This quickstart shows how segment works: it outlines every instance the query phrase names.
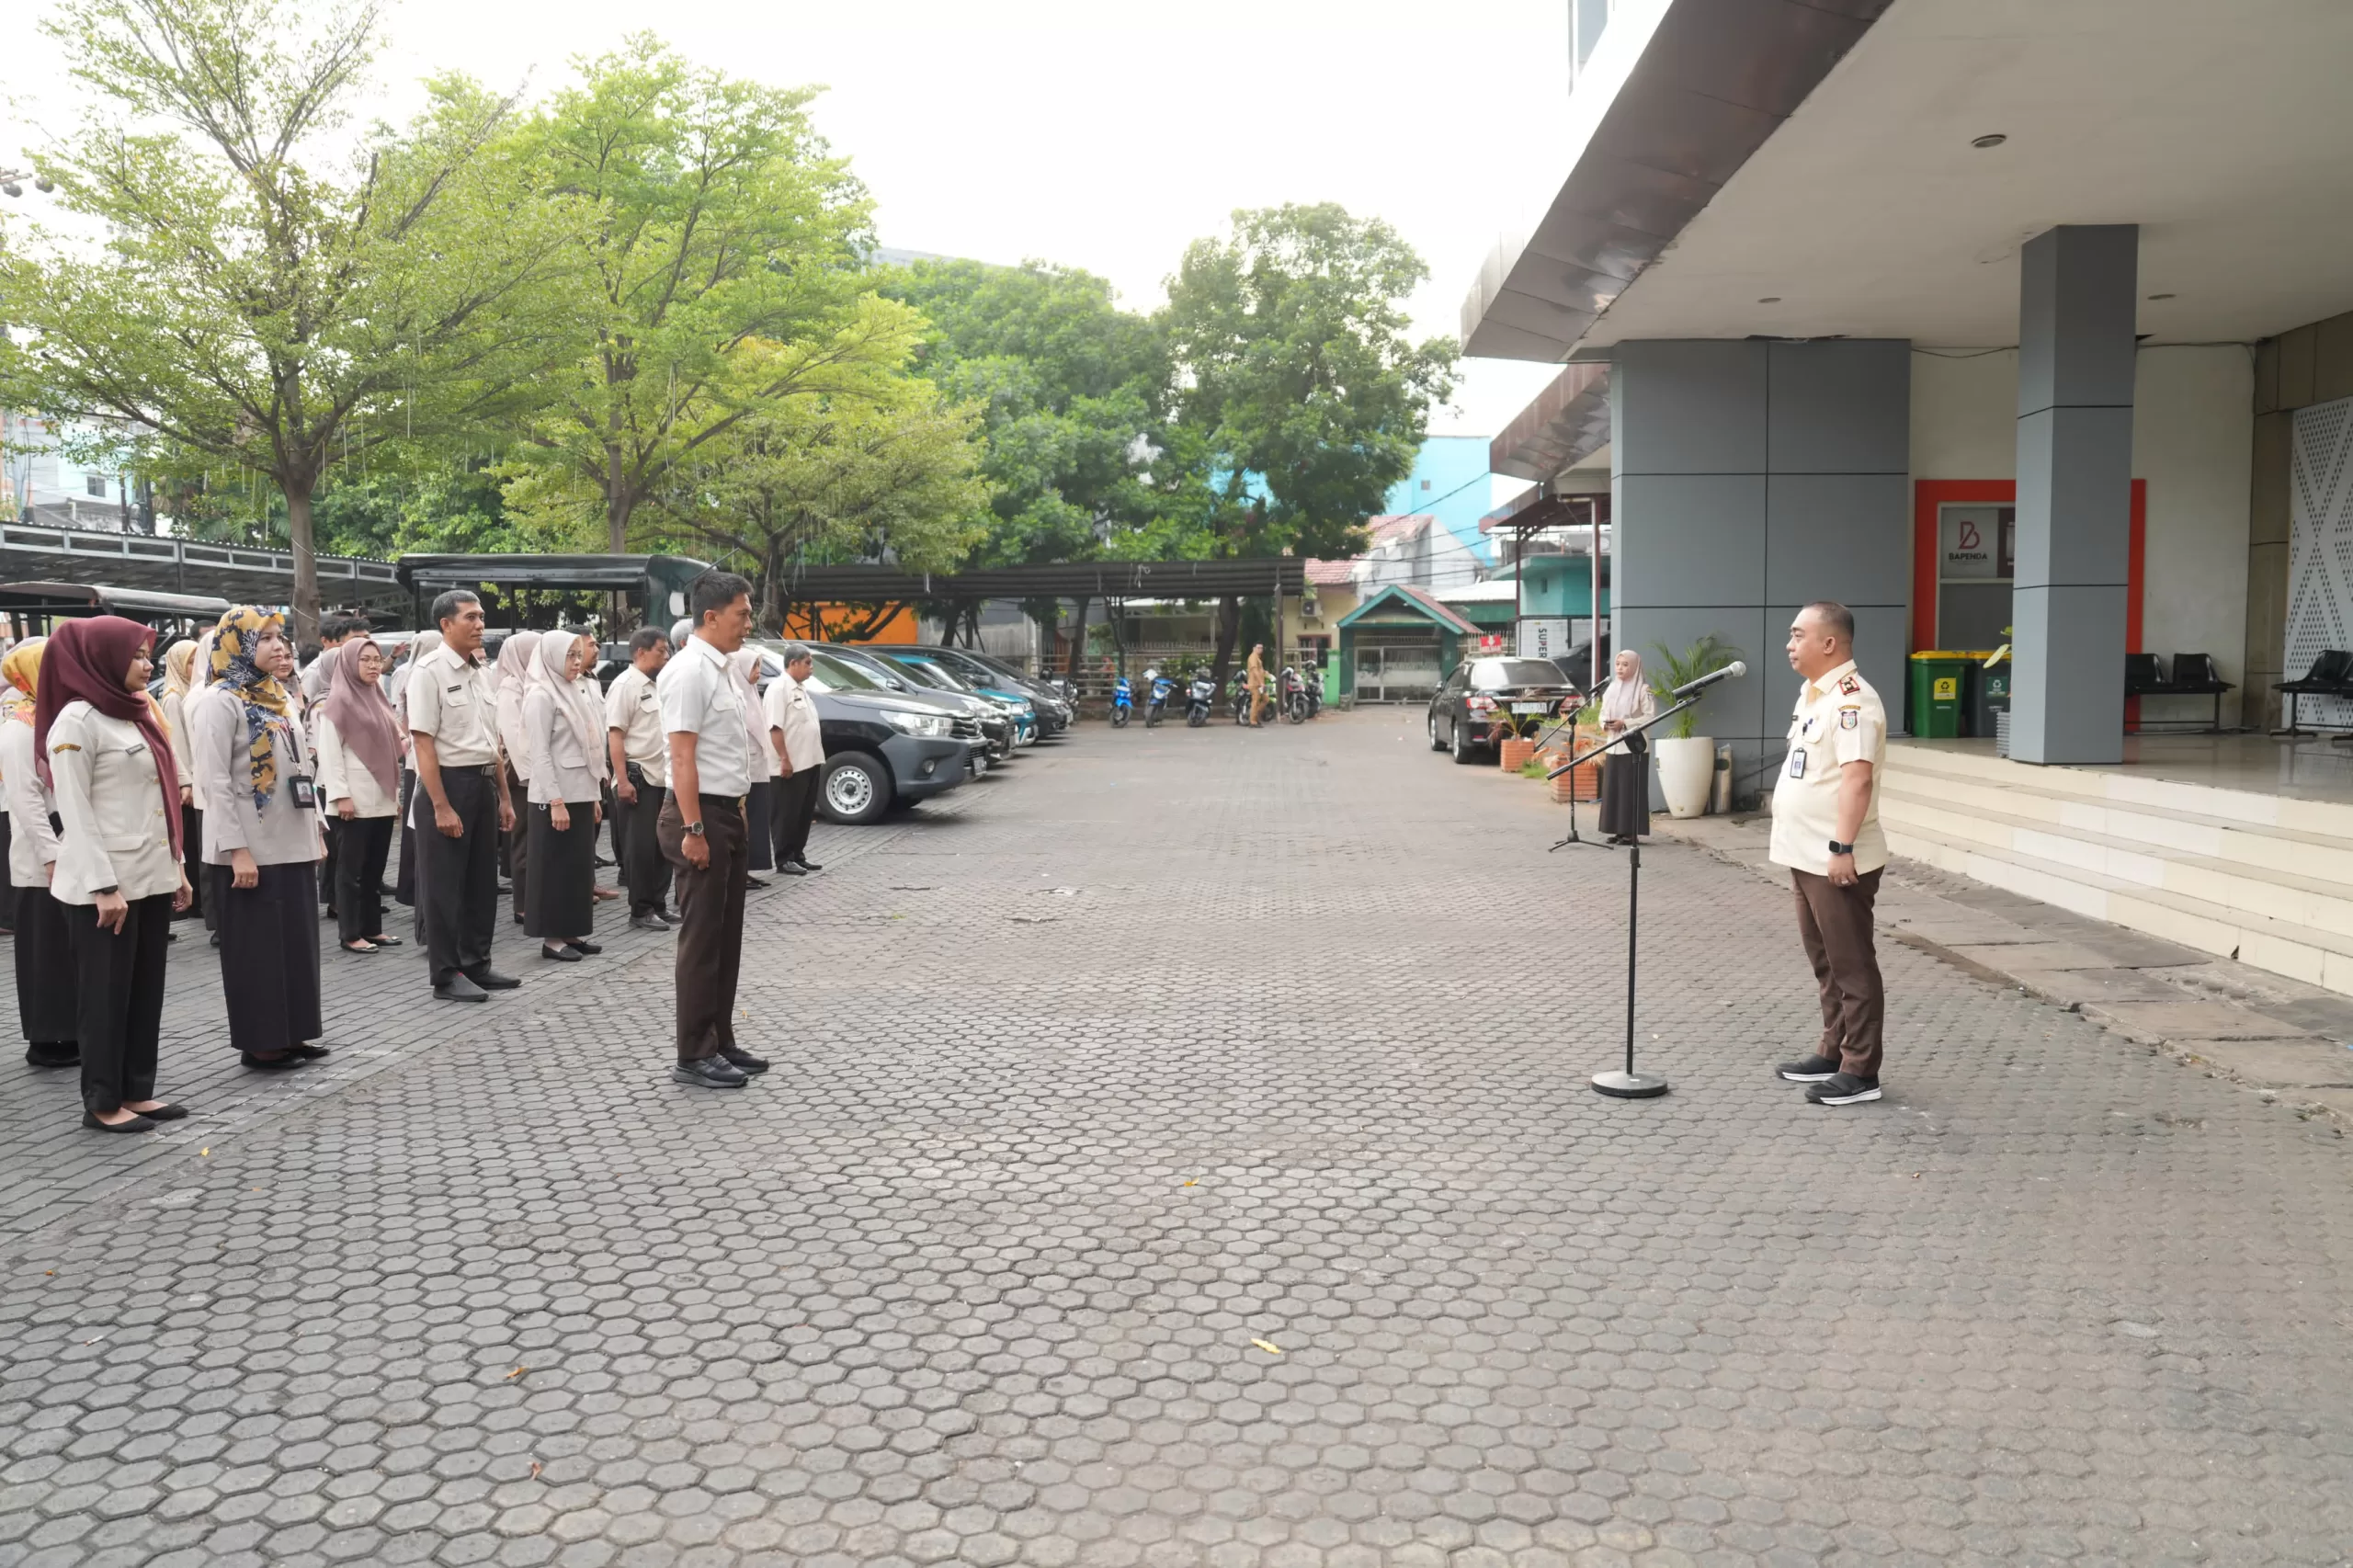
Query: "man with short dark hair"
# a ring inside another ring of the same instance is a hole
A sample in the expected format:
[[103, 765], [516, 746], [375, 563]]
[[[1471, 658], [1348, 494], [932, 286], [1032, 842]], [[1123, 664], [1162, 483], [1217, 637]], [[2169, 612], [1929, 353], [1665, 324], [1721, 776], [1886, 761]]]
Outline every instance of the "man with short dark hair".
[[475, 594], [453, 589], [436, 599], [432, 612], [445, 641], [417, 663], [407, 687], [407, 700], [418, 788], [407, 830], [418, 833], [419, 913], [426, 935], [435, 996], [441, 999], [480, 1004], [490, 990], [513, 989], [520, 983], [494, 970], [489, 961], [496, 918], [498, 840], [514, 827], [515, 812], [498, 756], [494, 708], [480, 655], [484, 630], [484, 610]]
[[660, 628], [645, 627], [636, 631], [631, 642], [631, 665], [616, 677], [606, 697], [607, 736], [613, 783], [617, 848], [628, 891], [631, 927], [665, 932], [679, 923], [665, 909], [671, 877], [655, 833], [668, 781], [666, 736], [662, 722], [655, 679], [670, 657], [671, 644]]
[[1854, 616], [1844, 605], [1822, 600], [1802, 608], [1790, 630], [1787, 656], [1803, 681], [1788, 735], [1788, 751], [1772, 800], [1771, 860], [1790, 868], [1802, 939], [1819, 984], [1824, 1029], [1814, 1053], [1778, 1068], [1782, 1079], [1809, 1085], [1808, 1101], [1836, 1107], [1879, 1099], [1885, 996], [1874, 947], [1873, 905], [1888, 852], [1876, 811], [1879, 777], [1885, 753], [1885, 711], [1876, 693], [1861, 676], [1853, 658]]
[[753, 778], [751, 699], [728, 665], [751, 631], [750, 584], [737, 574], [712, 571], [697, 579], [688, 595], [693, 631], [656, 681], [662, 725], [668, 740], [670, 787], [656, 825], [661, 846], [675, 875], [680, 920], [676, 960], [676, 1060], [670, 1075], [678, 1083], [710, 1088], [740, 1088], [769, 1064], [737, 1047], [733, 1027], [740, 968], [749, 842], [745, 803]]
[[811, 650], [795, 644], [785, 650], [783, 674], [770, 682], [763, 698], [765, 731], [779, 768], [772, 795], [772, 822], [767, 828], [773, 835], [775, 863], [780, 875], [803, 876], [822, 869], [807, 859], [807, 845], [817, 804], [817, 789], [825, 764], [820, 721], [803, 684], [814, 671]]

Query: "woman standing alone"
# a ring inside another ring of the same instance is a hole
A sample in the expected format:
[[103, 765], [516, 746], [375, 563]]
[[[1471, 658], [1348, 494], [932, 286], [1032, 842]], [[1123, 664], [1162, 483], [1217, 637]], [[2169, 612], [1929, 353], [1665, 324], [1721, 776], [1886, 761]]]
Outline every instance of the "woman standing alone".
[[340, 824], [334, 891], [340, 944], [346, 951], [365, 954], [400, 943], [383, 931], [382, 882], [397, 806], [400, 764], [407, 742], [392, 708], [380, 692], [385, 662], [379, 645], [362, 634], [324, 653], [337, 664], [314, 718], [320, 795]]
[[50, 640], [40, 677], [34, 730], [37, 756], [56, 801], [61, 827], [51, 890], [64, 911], [75, 973], [85, 1128], [109, 1132], [137, 1132], [188, 1115], [185, 1108], [153, 1099], [170, 919], [189, 900], [179, 840], [179, 782], [164, 727], [144, 689], [153, 669], [151, 629], [121, 618], [103, 616], [67, 622]]
[[[1618, 741], [1604, 756], [1601, 788], [1601, 827], [1611, 843], [1630, 843], [1649, 834], [1647, 738], [1638, 734]], [[1614, 678], [1605, 689], [1600, 709], [1604, 733], [1613, 736], [1656, 715], [1656, 702], [1643, 676], [1640, 655], [1630, 650], [1618, 653], [1613, 661]]]
[[204, 821], [208, 901], [215, 906], [231, 1041], [249, 1068], [279, 1071], [327, 1054], [326, 1047], [306, 1044], [323, 1032], [315, 869], [324, 849], [310, 761], [285, 681], [293, 672], [293, 655], [278, 616], [254, 607], [236, 607], [222, 619], [212, 652], [215, 692], [195, 706], [191, 744], [207, 807]]
[[595, 644], [585, 633], [563, 629], [540, 637], [521, 713], [530, 803], [528, 856], [530, 871], [526, 932], [541, 939], [543, 959], [571, 962], [602, 950], [588, 937], [593, 933], [597, 830], [601, 818], [601, 787], [607, 766], [603, 710], [584, 678], [595, 657]]
[[80, 1062], [76, 992], [64, 910], [52, 894], [51, 879], [59, 850], [54, 799], [37, 767], [34, 735], [36, 691], [46, 638], [32, 638], [16, 645], [0, 664], [9, 689], [0, 722], [0, 780], [5, 780], [12, 828], [7, 857], [14, 891], [14, 957], [18, 1018], [27, 1040], [26, 1062], [35, 1067], [70, 1067]]

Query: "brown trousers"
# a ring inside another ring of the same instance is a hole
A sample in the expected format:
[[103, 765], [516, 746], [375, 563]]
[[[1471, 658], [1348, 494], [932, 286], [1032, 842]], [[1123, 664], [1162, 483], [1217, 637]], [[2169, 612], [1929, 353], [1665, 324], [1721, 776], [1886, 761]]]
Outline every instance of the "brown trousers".
[[1855, 887], [1835, 887], [1826, 877], [1791, 869], [1801, 934], [1820, 988], [1824, 1028], [1818, 1054], [1841, 1061], [1841, 1072], [1875, 1080], [1881, 1072], [1885, 994], [1874, 949], [1873, 908], [1881, 873], [1879, 869], [1860, 874]]
[[708, 866], [699, 869], [687, 859], [683, 847], [685, 821], [675, 791], [666, 791], [656, 826], [656, 837], [673, 871], [680, 925], [676, 936], [675, 977], [677, 1058], [683, 1062], [705, 1060], [737, 1043], [732, 1027], [739, 982], [745, 905], [748, 846], [745, 818], [741, 798], [701, 795], [699, 805], [709, 851]]

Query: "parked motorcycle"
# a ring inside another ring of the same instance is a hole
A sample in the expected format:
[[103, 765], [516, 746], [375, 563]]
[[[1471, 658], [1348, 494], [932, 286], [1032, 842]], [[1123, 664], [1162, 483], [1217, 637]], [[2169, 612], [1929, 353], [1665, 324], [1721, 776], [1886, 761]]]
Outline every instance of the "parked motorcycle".
[[1152, 670], [1146, 674], [1150, 683], [1150, 695], [1144, 725], [1148, 728], [1157, 726], [1176, 688], [1175, 678]]
[[1125, 676], [1116, 678], [1112, 690], [1109, 722], [1114, 728], [1125, 727], [1132, 714], [1132, 694], [1131, 683]]
[[1279, 676], [1280, 703], [1286, 722], [1295, 724], [1304, 722], [1312, 714], [1307, 684], [1295, 667], [1288, 665], [1281, 669]]
[[1238, 674], [1233, 677], [1231, 708], [1233, 722], [1238, 725], [1248, 725], [1252, 702], [1250, 690], [1245, 674]]
[[1188, 701], [1187, 718], [1188, 727], [1200, 728], [1208, 722], [1215, 695], [1215, 684], [1207, 674], [1198, 674], [1193, 676], [1188, 690]]

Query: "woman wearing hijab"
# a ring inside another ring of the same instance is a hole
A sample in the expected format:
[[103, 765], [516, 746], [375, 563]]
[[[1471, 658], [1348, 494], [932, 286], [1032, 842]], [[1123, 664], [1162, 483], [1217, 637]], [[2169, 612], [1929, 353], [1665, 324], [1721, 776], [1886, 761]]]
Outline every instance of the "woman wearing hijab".
[[[531, 681], [530, 669], [540, 634], [534, 631], [517, 631], [507, 636], [490, 672], [496, 700], [498, 738], [506, 761], [510, 796], [517, 801], [524, 801], [528, 785], [529, 744], [522, 720], [522, 703]], [[517, 813], [515, 828], [507, 835], [508, 875], [514, 896], [513, 917], [517, 924], [526, 923], [529, 856], [529, 813]]]
[[181, 781], [181, 836], [186, 858], [184, 865], [192, 891], [192, 901], [185, 915], [201, 918], [204, 913], [201, 888], [202, 812], [194, 800], [195, 769], [188, 742], [188, 699], [192, 690], [199, 645], [195, 640], [183, 639], [165, 651], [165, 679], [161, 706], [178, 777]]
[[[1647, 744], [1645, 736], [1634, 735], [1613, 744], [1604, 756], [1601, 786], [1601, 828], [1611, 843], [1627, 844], [1649, 834]], [[1604, 689], [1601, 705], [1602, 726], [1606, 734], [1616, 734], [1656, 715], [1656, 702], [1643, 676], [1641, 655], [1631, 650], [1618, 652], [1613, 661], [1614, 678]]]
[[14, 963], [18, 1019], [27, 1040], [26, 1062], [36, 1067], [66, 1067], [79, 1064], [77, 996], [64, 910], [51, 892], [51, 875], [60, 850], [53, 796], [40, 776], [34, 736], [36, 697], [46, 639], [33, 638], [18, 643], [0, 663], [8, 689], [0, 717], [0, 787], [6, 790], [12, 828], [7, 856], [13, 886]]
[[400, 766], [407, 740], [380, 687], [385, 662], [380, 646], [363, 634], [347, 640], [324, 654], [338, 666], [323, 683], [324, 695], [314, 716], [320, 797], [339, 825], [339, 846], [335, 860], [335, 899], [340, 944], [345, 951], [366, 955], [400, 942], [384, 932], [381, 883], [397, 808]]
[[756, 683], [762, 664], [759, 649], [746, 645], [729, 657], [729, 667], [742, 687], [742, 708], [752, 739], [751, 785], [745, 804], [745, 822], [760, 825], [748, 834], [746, 885], [754, 889], [769, 885], [752, 872], [769, 870], [774, 867], [772, 835], [764, 827], [771, 820], [776, 761]]
[[61, 830], [51, 891], [63, 906], [74, 965], [85, 1129], [121, 1133], [143, 1131], [188, 1113], [153, 1097], [170, 919], [190, 896], [181, 865], [179, 782], [159, 714], [144, 690], [152, 673], [153, 631], [123, 618], [103, 616], [66, 622], [51, 639], [41, 659], [33, 723], [36, 760], [56, 801]]
[[419, 632], [408, 644], [404, 660], [390, 677], [390, 694], [404, 744], [399, 798], [400, 851], [394, 894], [395, 901], [415, 909], [418, 905], [415, 879], [415, 836], [410, 828], [412, 806], [415, 790], [415, 777], [408, 745], [408, 686], [418, 663], [441, 646], [442, 636], [437, 629]]
[[206, 808], [204, 852], [209, 902], [214, 905], [232, 1045], [250, 1069], [281, 1071], [327, 1054], [327, 1048], [308, 1043], [323, 1032], [315, 869], [324, 851], [312, 761], [287, 681], [293, 672], [293, 654], [279, 617], [255, 607], [236, 607], [222, 619], [212, 653], [215, 694], [196, 704], [191, 744]]
[[597, 830], [601, 819], [601, 786], [608, 767], [602, 706], [586, 676], [595, 660], [595, 643], [583, 632], [564, 629], [540, 637], [521, 716], [528, 755], [530, 884], [526, 932], [541, 939], [543, 959], [572, 962], [602, 950], [593, 941]]

